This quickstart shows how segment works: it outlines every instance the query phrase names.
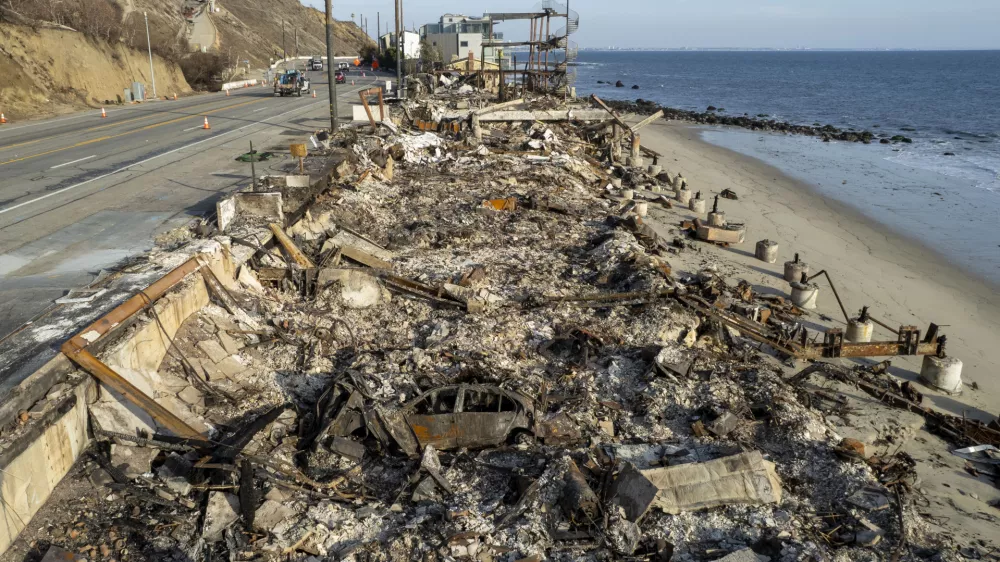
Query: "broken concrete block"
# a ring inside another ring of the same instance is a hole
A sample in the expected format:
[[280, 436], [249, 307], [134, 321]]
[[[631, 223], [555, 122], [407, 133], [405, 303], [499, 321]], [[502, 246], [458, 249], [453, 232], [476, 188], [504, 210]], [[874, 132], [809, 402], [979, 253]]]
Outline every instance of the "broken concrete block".
[[629, 463], [611, 486], [612, 502], [624, 509], [628, 520], [636, 521], [644, 515], [650, 507], [657, 507], [670, 515], [725, 505], [738, 504], [762, 505], [781, 502], [781, 485], [772, 463], [764, 460], [760, 452], [756, 451], [717, 459], [712, 461], [645, 470], [639, 470]]
[[238, 353], [246, 345], [243, 341], [230, 335], [224, 330], [220, 329], [218, 336], [219, 341], [225, 351], [230, 355]]
[[334, 248], [348, 246], [356, 248], [373, 256], [381, 260], [388, 261], [392, 260], [394, 256], [393, 252], [385, 249], [345, 230], [342, 230], [327, 240], [323, 245], [321, 252], [325, 253]]
[[247, 266], [241, 266], [236, 280], [245, 287], [250, 290], [257, 293], [264, 293], [264, 289], [257, 278], [253, 270]]
[[235, 378], [238, 375], [246, 371], [247, 367], [242, 364], [233, 357], [227, 357], [216, 365], [216, 371], [218, 375], [231, 380]]
[[219, 342], [213, 339], [199, 341], [196, 345], [213, 363], [218, 363], [230, 355], [222, 346]]
[[221, 492], [211, 492], [209, 498], [205, 513], [202, 537], [209, 541], [216, 541], [221, 540], [223, 531], [239, 519], [239, 512], [240, 506], [238, 498], [234, 495]]
[[257, 529], [268, 532], [272, 532], [275, 527], [283, 521], [295, 515], [295, 511], [279, 502], [272, 500], [267, 500], [255, 511], [253, 526]]
[[159, 453], [159, 449], [143, 447], [137, 447], [121, 445], [112, 443], [110, 452], [112, 465], [124, 472], [127, 477], [133, 479], [142, 474], [150, 473], [152, 469], [151, 466], [152, 462]]
[[324, 288], [335, 283], [339, 284], [341, 297], [348, 308], [358, 309], [366, 308], [391, 299], [390, 293], [380, 284], [376, 278], [356, 269], [338, 269], [326, 268], [319, 271], [317, 281], [319, 288]]
[[715, 420], [706, 426], [706, 429], [717, 437], [723, 437], [734, 431], [739, 424], [739, 418], [729, 412], [725, 412]]
[[204, 407], [205, 403], [203, 394], [198, 390], [192, 386], [189, 385], [176, 395], [187, 404]]
[[279, 487], [274, 487], [265, 494], [264, 497], [267, 500], [272, 500], [281, 503], [286, 501], [291, 498], [291, 495], [283, 491]]

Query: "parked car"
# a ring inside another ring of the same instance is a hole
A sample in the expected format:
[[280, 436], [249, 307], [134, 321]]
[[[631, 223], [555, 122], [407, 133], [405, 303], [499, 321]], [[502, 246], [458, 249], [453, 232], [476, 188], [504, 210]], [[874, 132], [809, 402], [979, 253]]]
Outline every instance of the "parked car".
[[439, 450], [463, 448], [472, 449], [497, 446], [509, 442], [520, 443], [533, 442], [536, 437], [550, 443], [579, 439], [579, 431], [563, 413], [539, 421], [534, 401], [519, 393], [491, 385], [459, 384], [438, 387], [421, 394], [400, 407], [363, 406], [364, 400], [359, 392], [350, 385], [342, 385], [340, 393], [335, 393], [327, 410], [337, 412], [325, 421], [326, 425], [319, 437], [320, 442], [329, 437], [345, 437], [364, 427], [385, 447], [394, 446], [409, 456], [418, 456], [428, 444]]
[[346, 83], [346, 76], [343, 72], [339, 71], [338, 70], [335, 74], [335, 82], [339, 84], [342, 83]]

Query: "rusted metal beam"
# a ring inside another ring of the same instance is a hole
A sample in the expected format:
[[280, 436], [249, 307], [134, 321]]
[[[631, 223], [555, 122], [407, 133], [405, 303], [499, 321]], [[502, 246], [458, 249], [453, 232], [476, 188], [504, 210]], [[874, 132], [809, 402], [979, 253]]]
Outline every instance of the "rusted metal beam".
[[304, 268], [316, 268], [313, 263], [294, 243], [287, 235], [281, 226], [275, 223], [270, 223], [269, 226], [276, 239], [297, 264]]
[[112, 329], [120, 325], [136, 313], [159, 298], [169, 290], [180, 282], [188, 275], [200, 269], [202, 266], [197, 255], [185, 262], [156, 281], [144, 290], [133, 296], [77, 334], [68, 342], [81, 349], [96, 341]]
[[106, 365], [85, 349], [76, 347], [73, 339], [63, 345], [61, 349], [71, 360], [106, 385], [122, 395], [128, 401], [138, 406], [147, 413], [157, 422], [178, 436], [189, 438], [203, 438], [201, 434], [143, 392], [119, 374]]
[[919, 343], [914, 353], [909, 353], [905, 344], [898, 342], [871, 342], [869, 343], [842, 343], [839, 355], [831, 355], [832, 348], [819, 344], [807, 348], [806, 358], [833, 357], [873, 357], [919, 355], [936, 355], [938, 351], [938, 343]]

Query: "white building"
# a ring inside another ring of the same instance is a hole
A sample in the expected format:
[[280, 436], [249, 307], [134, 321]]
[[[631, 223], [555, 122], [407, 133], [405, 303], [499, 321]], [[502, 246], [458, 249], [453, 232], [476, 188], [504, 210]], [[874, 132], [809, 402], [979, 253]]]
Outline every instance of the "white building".
[[[415, 60], [420, 58], [420, 36], [417, 32], [404, 31], [403, 36], [403, 54], [406, 60]], [[379, 46], [383, 51], [396, 47], [396, 33], [388, 33], [383, 35], [379, 39]]]
[[[420, 28], [420, 37], [428, 42], [431, 47], [439, 50], [442, 56], [442, 61], [447, 64], [459, 59], [468, 59], [470, 52], [477, 61], [483, 56], [483, 42], [490, 37], [490, 21], [488, 17], [477, 18], [455, 14], [444, 14], [438, 23], [426, 24]], [[488, 47], [486, 51], [486, 60], [492, 60], [494, 56], [493, 49]], [[495, 39], [502, 39], [501, 34], [495, 34]]]

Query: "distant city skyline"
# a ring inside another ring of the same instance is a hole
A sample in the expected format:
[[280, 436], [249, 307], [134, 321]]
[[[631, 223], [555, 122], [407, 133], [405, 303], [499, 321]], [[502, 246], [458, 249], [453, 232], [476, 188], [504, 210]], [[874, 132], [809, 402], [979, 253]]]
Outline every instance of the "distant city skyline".
[[[570, 0], [570, 8], [580, 14], [581, 26], [574, 39], [581, 47], [594, 48], [753, 48], [794, 49], [1000, 49], [1000, 1], [994, 0], [817, 0], [627, 0], [621, 3], [602, 0]], [[419, 0], [404, 2], [405, 26], [410, 29], [435, 21], [444, 13], [461, 13], [478, 16], [486, 12], [528, 12], [537, 4], [537, 0]], [[351, 20], [351, 14], [367, 16], [370, 34], [377, 37], [376, 12], [381, 12], [383, 33], [387, 24], [391, 31], [394, 8], [393, 0], [335, 2], [334, 9], [336, 19]], [[527, 32], [527, 24], [510, 21], [499, 28], [511, 39]], [[302, 0], [306, 4], [323, 10], [323, 0]]]

